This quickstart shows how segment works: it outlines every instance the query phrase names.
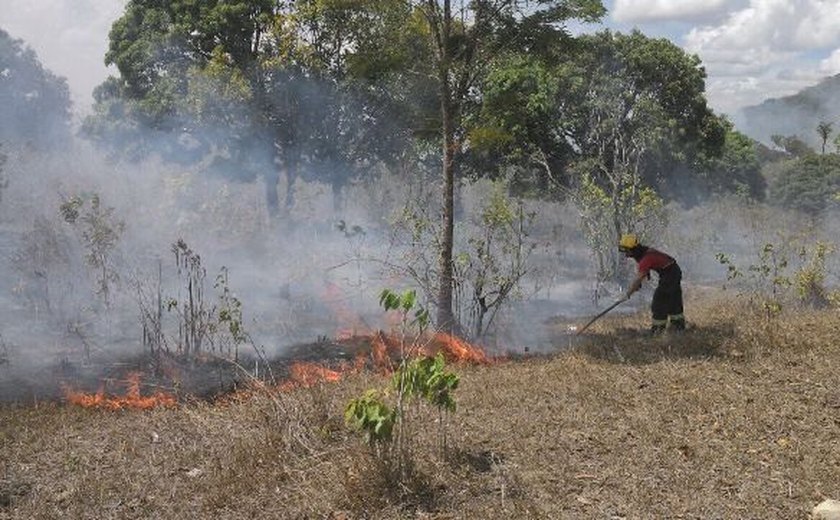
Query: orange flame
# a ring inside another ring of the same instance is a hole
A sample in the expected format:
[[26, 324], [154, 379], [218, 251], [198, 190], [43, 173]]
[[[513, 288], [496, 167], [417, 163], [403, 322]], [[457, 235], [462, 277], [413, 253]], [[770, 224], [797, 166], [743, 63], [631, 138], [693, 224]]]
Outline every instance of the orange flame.
[[[329, 367], [316, 363], [300, 361], [292, 363], [289, 367], [287, 379], [274, 388], [280, 391], [290, 391], [295, 389], [311, 387], [323, 383], [339, 382], [345, 374], [356, 372], [368, 368], [385, 375], [392, 374], [397, 366], [401, 351], [401, 346], [405, 348], [405, 355], [414, 356], [432, 356], [442, 353], [447, 360], [454, 363], [487, 364], [497, 359], [489, 356], [479, 347], [457, 337], [442, 332], [420, 338], [412, 345], [402, 345], [402, 340], [396, 335], [379, 331], [373, 334], [361, 335], [354, 335], [343, 341], [344, 348], [358, 349], [353, 360]], [[248, 395], [247, 390], [241, 395]]]
[[137, 409], [145, 410], [157, 407], [173, 407], [178, 403], [174, 395], [161, 392], [157, 392], [149, 396], [140, 396], [140, 384], [141, 372], [132, 372], [126, 378], [127, 389], [125, 396], [106, 396], [103, 387], [94, 393], [77, 392], [69, 388], [64, 388], [65, 397], [68, 403], [88, 408], [97, 408], [110, 410]]
[[310, 387], [323, 382], [335, 382], [341, 379], [341, 372], [327, 368], [317, 364], [305, 362], [296, 362], [291, 365], [289, 369], [290, 373], [289, 379], [280, 385], [280, 389], [284, 391], [304, 387]]
[[[441, 352], [448, 361], [455, 362], [478, 364], [485, 364], [490, 363], [495, 359], [487, 355], [481, 347], [471, 344], [460, 338], [444, 333], [436, 333], [429, 337], [419, 338], [414, 345], [404, 345], [406, 355], [412, 356], [417, 355], [434, 356]], [[359, 369], [367, 366], [386, 374], [393, 372], [396, 362], [401, 354], [401, 341], [398, 336], [380, 331], [365, 337], [369, 343], [369, 350], [364, 350], [358, 353], [356, 357], [355, 367]]]
[[490, 359], [482, 349], [469, 343], [462, 339], [442, 332], [437, 332], [433, 337], [431, 344], [435, 347], [434, 352], [426, 352], [430, 355], [434, 355], [441, 351], [447, 360], [455, 362], [464, 362], [480, 364], [486, 364], [490, 362]]

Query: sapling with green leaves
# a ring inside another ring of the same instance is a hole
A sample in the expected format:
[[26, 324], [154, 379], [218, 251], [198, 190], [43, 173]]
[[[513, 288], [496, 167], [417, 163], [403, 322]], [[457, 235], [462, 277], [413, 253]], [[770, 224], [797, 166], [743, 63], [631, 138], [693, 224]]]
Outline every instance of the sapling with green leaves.
[[[400, 313], [400, 356], [398, 368], [394, 376], [394, 384], [397, 400], [395, 414], [401, 420], [396, 439], [397, 469], [403, 474], [409, 472], [411, 447], [410, 421], [404, 421], [406, 415], [407, 399], [411, 397], [407, 390], [407, 379], [410, 375], [406, 369], [410, 356], [414, 355], [419, 349], [419, 340], [429, 323], [429, 313], [417, 303], [416, 292], [412, 290], [408, 290], [401, 294], [386, 288], [380, 293], [380, 304], [385, 311], [394, 311]], [[415, 335], [410, 341], [406, 341], [413, 327]], [[409, 316], [414, 312], [413, 318]]]
[[717, 253], [716, 258], [720, 264], [727, 268], [727, 280], [732, 281], [743, 277], [747, 282], [749, 290], [750, 298], [759, 300], [767, 316], [771, 317], [782, 311], [782, 298], [784, 291], [792, 285], [790, 279], [786, 274], [788, 259], [785, 251], [771, 243], [765, 243], [758, 254], [758, 262], [750, 264], [744, 269], [738, 266], [730, 256], [724, 253]]
[[[454, 412], [456, 407], [453, 393], [459, 383], [459, 376], [446, 371], [444, 356], [440, 353], [435, 357], [417, 357], [421, 349], [421, 342], [430, 319], [428, 311], [417, 303], [415, 290], [400, 293], [385, 289], [380, 295], [380, 304], [387, 311], [400, 312], [400, 358], [398, 367], [391, 379], [391, 392], [368, 390], [363, 396], [353, 400], [346, 406], [345, 417], [347, 424], [365, 433], [368, 444], [390, 474], [402, 478], [407, 477], [413, 468], [412, 457], [412, 447], [414, 438], [409, 404], [425, 402], [438, 409], [441, 453], [446, 454], [446, 435], [444, 414]], [[388, 404], [389, 397], [396, 401], [393, 406]]]
[[807, 245], [796, 246], [790, 243], [774, 243], [768, 242], [762, 245], [758, 253], [758, 261], [741, 268], [730, 256], [724, 253], [716, 253], [716, 260], [727, 269], [727, 281], [734, 281], [740, 278], [745, 281], [745, 288], [750, 299], [759, 303], [769, 318], [781, 313], [784, 302], [817, 307], [830, 303], [830, 295], [825, 286], [827, 257], [834, 251], [834, 245], [818, 240], [813, 246]]
[[[453, 312], [459, 333], [478, 339], [488, 334], [498, 313], [521, 293], [521, 281], [529, 273], [530, 258], [538, 243], [530, 237], [537, 213], [525, 210], [523, 201], [510, 196], [506, 182], [498, 181], [489, 185], [490, 191], [476, 212], [467, 216], [455, 225], [460, 238], [455, 244], [453, 252], [454, 302]], [[403, 250], [400, 264], [388, 267], [413, 280], [428, 300], [433, 300], [439, 283], [437, 261], [442, 246], [439, 239], [441, 232], [433, 204], [421, 195], [421, 199], [411, 199], [393, 220], [393, 246]]]
[[396, 422], [396, 410], [388, 406], [383, 400], [381, 393], [370, 388], [363, 396], [350, 401], [345, 410], [345, 421], [351, 426], [364, 432], [366, 441], [371, 448], [377, 452], [392, 440], [393, 429]]
[[[430, 324], [430, 315], [427, 309], [417, 303], [416, 290], [408, 290], [401, 294], [386, 288], [380, 294], [380, 304], [386, 312], [394, 311], [400, 314], [399, 328], [400, 332], [400, 353], [401, 361], [413, 354], [412, 347], [419, 346], [419, 340]], [[410, 341], [407, 340], [413, 329], [414, 335]]]
[[584, 170], [577, 187], [572, 193], [572, 199], [577, 207], [580, 218], [582, 234], [597, 263], [597, 277], [598, 283], [594, 296], [596, 300], [601, 296], [601, 288], [606, 284], [617, 281], [621, 282], [626, 273], [622, 268], [623, 260], [616, 246], [619, 238], [623, 233], [633, 231], [642, 238], [658, 236], [667, 226], [668, 215], [663, 199], [650, 187], [644, 185], [637, 172], [622, 174], [618, 172], [611, 174], [609, 186], [605, 187], [598, 183], [592, 174]]
[[115, 208], [103, 205], [99, 194], [94, 193], [90, 195], [70, 197], [61, 204], [59, 209], [61, 216], [79, 232], [81, 242], [86, 251], [85, 258], [86, 262], [96, 273], [97, 294], [102, 297], [106, 307], [110, 304], [111, 285], [119, 281], [119, 275], [113, 263], [113, 255], [125, 228], [125, 223], [114, 216]]
[[437, 409], [438, 413], [440, 452], [445, 457], [447, 453], [447, 438], [446, 419], [448, 415], [456, 410], [456, 404], [453, 395], [459, 384], [460, 380], [459, 376], [445, 370], [445, 360], [443, 354], [439, 353], [434, 357], [426, 357], [415, 359], [400, 369], [401, 373], [395, 374], [392, 380], [393, 385], [399, 389], [399, 385], [403, 385], [403, 391], [409, 399], [415, 398], [421, 398]]

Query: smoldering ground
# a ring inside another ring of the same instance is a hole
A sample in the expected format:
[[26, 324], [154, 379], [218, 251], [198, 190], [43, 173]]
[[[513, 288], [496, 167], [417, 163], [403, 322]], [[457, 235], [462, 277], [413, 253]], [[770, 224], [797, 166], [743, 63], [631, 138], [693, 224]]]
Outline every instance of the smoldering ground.
[[[398, 178], [386, 174], [373, 181], [345, 187], [345, 205], [336, 211], [332, 189], [317, 183], [298, 182], [294, 204], [276, 219], [268, 216], [263, 180], [245, 183], [205, 174], [201, 165], [175, 166], [155, 158], [133, 163], [114, 161], [77, 138], [60, 150], [8, 148], [5, 172], [10, 180], [0, 210], [4, 363], [1, 368], [5, 398], [28, 399], [54, 394], [57, 381], [96, 373], [97, 366], [119, 363], [143, 354], [143, 314], [160, 305], [167, 350], [179, 351], [178, 312], [187, 299], [185, 272], [179, 270], [173, 248], [180, 239], [200, 259], [206, 308], [217, 306], [223, 289], [217, 276], [226, 272], [225, 285], [242, 304], [242, 325], [249, 334], [249, 343], [240, 347], [244, 356], [256, 348], [271, 358], [290, 346], [334, 337], [342, 331], [361, 333], [389, 325], [378, 305], [378, 292], [385, 287], [400, 289], [416, 286], [399, 267], [411, 253], [396, 240], [390, 223], [417, 187], [405, 187]], [[518, 303], [498, 314], [491, 349], [550, 348], [545, 321], [556, 314], [584, 315], [595, 308], [588, 296], [588, 283], [570, 283], [563, 273], [586, 252], [580, 245], [558, 247], [545, 235], [533, 258], [541, 265], [525, 278]], [[554, 208], [540, 215], [541, 234], [564, 233], [570, 241], [575, 232]], [[461, 192], [465, 215], [478, 211], [489, 187], [466, 186]], [[91, 263], [96, 234], [120, 227], [112, 246], [98, 264]], [[71, 201], [79, 202], [75, 220], [61, 211]], [[91, 214], [94, 197], [99, 202], [99, 213]]]

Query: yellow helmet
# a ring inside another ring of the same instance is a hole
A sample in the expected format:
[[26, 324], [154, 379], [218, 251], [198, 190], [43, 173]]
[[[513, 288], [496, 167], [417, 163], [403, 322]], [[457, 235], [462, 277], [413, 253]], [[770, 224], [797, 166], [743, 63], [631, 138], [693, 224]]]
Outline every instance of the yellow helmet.
[[637, 236], [634, 234], [625, 234], [621, 236], [619, 244], [619, 251], [625, 252], [630, 250], [638, 246], [639, 242]]

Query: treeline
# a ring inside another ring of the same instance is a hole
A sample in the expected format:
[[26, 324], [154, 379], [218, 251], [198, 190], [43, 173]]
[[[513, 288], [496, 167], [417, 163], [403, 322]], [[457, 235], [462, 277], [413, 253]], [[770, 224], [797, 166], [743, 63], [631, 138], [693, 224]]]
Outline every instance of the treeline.
[[[154, 155], [244, 182], [263, 179], [268, 213], [280, 219], [293, 202], [296, 181], [316, 181], [331, 185], [338, 207], [345, 185], [363, 180], [374, 181], [382, 170], [440, 186], [440, 259], [436, 269], [438, 326], [452, 324], [454, 193], [456, 184], [486, 177], [505, 180], [512, 195], [575, 202], [583, 221], [583, 229], [605, 275], [615, 272], [614, 237], [626, 231], [653, 234], [662, 223], [662, 207], [671, 201], [692, 205], [718, 193], [762, 200], [767, 190], [756, 145], [708, 107], [705, 95], [705, 71], [700, 60], [667, 40], [608, 31], [572, 36], [568, 23], [597, 22], [606, 13], [600, 0], [485, 0], [463, 4], [444, 0], [296, 0], [229, 0], [187, 1], [129, 0], [121, 17], [112, 26], [105, 62], [119, 71], [94, 90], [94, 114], [85, 120], [81, 132], [120, 159], [135, 160]], [[41, 82], [55, 86], [59, 102], [53, 112], [65, 120], [69, 105], [63, 82], [42, 73]], [[33, 72], [41, 69], [17, 42], [5, 38], [0, 56], [17, 55]], [[0, 96], [20, 88], [0, 80]], [[286, 180], [285, 200], [280, 200], [280, 180]]]
[[769, 192], [769, 200], [777, 205], [802, 212], [812, 217], [823, 215], [826, 210], [835, 209], [840, 201], [840, 135], [834, 136], [833, 123], [821, 121], [814, 130], [819, 139], [820, 147], [817, 151], [797, 136], [772, 135], [771, 140], [779, 151], [776, 156], [776, 160], [765, 165], [766, 174], [770, 181]]
[[[705, 74], [698, 57], [688, 55], [668, 40], [606, 32], [574, 38], [562, 27], [570, 20], [597, 21], [605, 12], [598, 1], [549, 2], [535, 11], [516, 1], [479, 2], [461, 12], [443, 2], [408, 2], [401, 0], [350, 2], [308, 0], [295, 2], [254, 1], [170, 2], [131, 1], [112, 29], [106, 61], [121, 72], [96, 89], [96, 114], [85, 123], [85, 134], [132, 156], [154, 151], [176, 160], [198, 160], [211, 151], [218, 157], [214, 168], [245, 180], [261, 175], [272, 183], [280, 176], [317, 179], [337, 187], [372, 172], [374, 165], [416, 164], [431, 154], [453, 151], [448, 160], [460, 176], [508, 176], [519, 193], [561, 196], [583, 175], [608, 178], [620, 170], [634, 169], [642, 182], [668, 197], [691, 201], [710, 193], [744, 190], [757, 197], [764, 189], [755, 164], [742, 154], [752, 144], [707, 107], [704, 92]], [[269, 208], [278, 212], [277, 203], [269, 190]], [[438, 152], [440, 138], [451, 142]]]

